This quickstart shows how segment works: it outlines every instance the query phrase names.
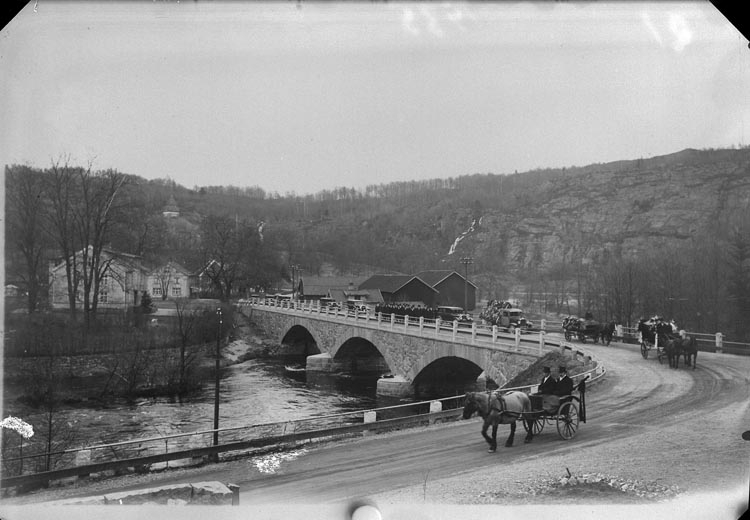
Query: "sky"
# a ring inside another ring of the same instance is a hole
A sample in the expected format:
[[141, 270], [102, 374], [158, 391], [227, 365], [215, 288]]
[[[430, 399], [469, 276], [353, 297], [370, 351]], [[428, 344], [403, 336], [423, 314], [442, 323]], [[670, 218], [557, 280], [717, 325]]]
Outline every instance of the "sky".
[[543, 2], [451, 3], [285, 2], [70, 2], [37, 0], [28, 4], [0, 33], [0, 163], [45, 168], [58, 161], [101, 169], [111, 168], [150, 179], [169, 178], [187, 187], [214, 185], [258, 186], [271, 193], [304, 195], [335, 188], [486, 173], [502, 174], [661, 155], [689, 148], [716, 148], [747, 145], [750, 138], [750, 51], [747, 40], [709, 2]]

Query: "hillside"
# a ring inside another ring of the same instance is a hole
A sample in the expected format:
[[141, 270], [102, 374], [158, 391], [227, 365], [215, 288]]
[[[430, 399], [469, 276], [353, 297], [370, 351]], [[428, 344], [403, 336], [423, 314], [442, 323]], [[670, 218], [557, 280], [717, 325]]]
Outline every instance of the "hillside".
[[648, 159], [613, 163], [557, 172], [539, 185], [534, 202], [511, 212], [499, 210], [490, 211], [483, 215], [480, 228], [473, 236], [463, 241], [456, 254], [470, 253], [480, 257], [499, 255], [510, 270], [526, 269], [536, 264], [541, 268], [549, 268], [557, 262], [572, 262], [582, 259], [590, 259], [607, 252], [627, 258], [641, 255], [650, 250], [669, 247], [708, 235], [720, 234], [738, 214], [746, 212], [750, 204], [750, 150], [731, 150], [712, 152], [687, 150], [675, 154]]
[[[551, 305], [559, 312], [582, 312], [587, 309], [628, 322], [655, 311], [699, 322], [709, 320], [716, 331], [721, 320], [738, 330], [746, 328], [742, 315], [750, 310], [750, 169], [750, 148], [714, 150], [687, 150], [663, 156], [504, 175], [481, 173], [452, 178], [373, 185], [361, 190], [339, 188], [305, 196], [269, 194], [257, 187], [210, 186], [187, 188], [165, 179], [147, 181], [134, 176], [128, 214], [110, 245], [156, 262], [172, 259], [189, 265], [201, 259], [195, 254], [202, 248], [206, 217], [221, 217], [222, 227], [257, 229], [266, 252], [264, 286], [291, 280], [286, 265], [297, 264], [305, 276], [344, 275], [378, 272], [412, 273], [432, 269], [454, 269], [478, 284], [478, 298], [515, 298], [542, 313]], [[22, 256], [6, 255], [6, 272], [22, 273]], [[179, 217], [166, 220], [161, 213], [173, 201], [179, 210]], [[466, 256], [472, 259], [469, 270], [459, 261]], [[730, 309], [720, 317], [719, 307]]]

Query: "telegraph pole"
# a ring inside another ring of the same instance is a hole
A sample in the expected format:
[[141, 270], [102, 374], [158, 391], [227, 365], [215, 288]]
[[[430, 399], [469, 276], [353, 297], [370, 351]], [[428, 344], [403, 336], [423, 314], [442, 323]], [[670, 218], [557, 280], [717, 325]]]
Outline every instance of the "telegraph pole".
[[292, 300], [296, 299], [295, 298], [295, 272], [299, 271], [299, 266], [295, 264], [290, 264], [289, 267], [292, 274]]
[[465, 273], [464, 308], [464, 312], [468, 314], [468, 266], [474, 262], [473, 257], [464, 257], [460, 259], [460, 263], [464, 265], [465, 269]]
[[[218, 328], [216, 345], [215, 366], [215, 389], [214, 412], [214, 424], [213, 445], [218, 446], [219, 411], [220, 393], [220, 349], [223, 319], [221, 307], [217, 308], [218, 324]], [[214, 454], [216, 463], [218, 461], [218, 452]]]

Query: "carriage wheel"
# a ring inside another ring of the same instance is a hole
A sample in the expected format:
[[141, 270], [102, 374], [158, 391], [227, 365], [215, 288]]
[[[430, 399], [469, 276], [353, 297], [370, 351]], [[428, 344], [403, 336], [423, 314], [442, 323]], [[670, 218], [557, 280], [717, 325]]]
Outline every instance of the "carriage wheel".
[[565, 340], [569, 342], [572, 336], [570, 332], [566, 330], [564, 334]]
[[643, 342], [641, 342], [641, 354], [644, 359], [647, 359], [648, 355], [648, 348], [647, 348], [645, 343]]
[[585, 334], [581, 333], [578, 334], [578, 339], [583, 343], [585, 343], [586, 339]]
[[557, 429], [560, 437], [566, 440], [572, 439], [576, 434], [579, 422], [579, 417], [577, 405], [573, 402], [564, 403], [559, 409], [557, 416]]
[[[531, 422], [531, 426], [533, 435], [538, 435], [543, 430], [545, 423], [545, 419], [543, 415], [541, 416], [538, 415], [531, 419], [527, 422]], [[529, 429], [525, 420], [524, 423], [524, 428], [528, 433]]]

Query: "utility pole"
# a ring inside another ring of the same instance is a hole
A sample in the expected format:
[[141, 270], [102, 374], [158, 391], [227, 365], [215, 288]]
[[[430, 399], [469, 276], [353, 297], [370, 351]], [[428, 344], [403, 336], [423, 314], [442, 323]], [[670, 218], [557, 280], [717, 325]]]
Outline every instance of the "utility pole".
[[295, 272], [297, 272], [300, 270], [298, 265], [294, 264], [290, 264], [289, 267], [292, 274], [292, 300], [296, 299], [295, 298]]
[[[215, 390], [214, 413], [214, 426], [213, 445], [218, 446], [219, 411], [220, 393], [220, 349], [223, 319], [221, 307], [217, 308], [218, 324], [218, 328], [216, 345], [215, 366]], [[214, 454], [214, 461], [218, 463], [218, 452]]]
[[464, 312], [468, 314], [468, 266], [474, 262], [473, 257], [464, 257], [460, 259], [460, 263], [464, 265], [465, 269], [464, 300]]

